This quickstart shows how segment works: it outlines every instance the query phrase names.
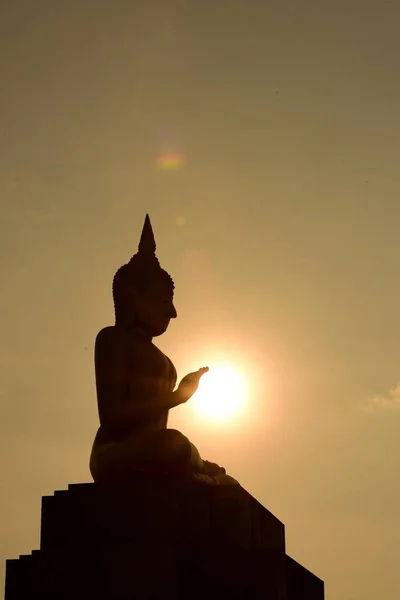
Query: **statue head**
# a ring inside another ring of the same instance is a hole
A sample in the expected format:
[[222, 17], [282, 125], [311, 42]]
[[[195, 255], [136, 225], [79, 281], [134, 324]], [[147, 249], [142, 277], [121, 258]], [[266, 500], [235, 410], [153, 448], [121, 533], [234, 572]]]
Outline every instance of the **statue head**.
[[171, 318], [175, 318], [177, 314], [173, 303], [174, 285], [172, 278], [160, 265], [155, 253], [156, 246], [149, 216], [147, 214], [145, 221], [137, 253], [131, 258], [129, 262], [118, 269], [113, 280], [113, 294], [116, 325], [121, 325], [127, 327], [137, 326], [153, 337], [160, 335], [166, 331]]

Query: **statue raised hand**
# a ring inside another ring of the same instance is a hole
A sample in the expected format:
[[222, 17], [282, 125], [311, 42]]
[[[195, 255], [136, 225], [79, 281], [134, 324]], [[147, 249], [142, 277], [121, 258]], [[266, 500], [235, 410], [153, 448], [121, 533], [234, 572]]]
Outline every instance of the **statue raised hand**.
[[209, 371], [209, 367], [203, 367], [198, 370], [194, 372], [187, 374], [181, 381], [178, 387], [177, 392], [182, 403], [187, 402], [197, 390], [199, 385], [200, 379], [205, 373]]

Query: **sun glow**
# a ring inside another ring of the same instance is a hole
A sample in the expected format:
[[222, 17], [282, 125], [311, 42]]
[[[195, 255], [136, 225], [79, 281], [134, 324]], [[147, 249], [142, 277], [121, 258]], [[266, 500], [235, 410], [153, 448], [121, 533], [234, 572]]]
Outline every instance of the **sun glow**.
[[223, 364], [210, 365], [210, 371], [202, 376], [198, 390], [193, 397], [193, 407], [197, 413], [208, 420], [221, 422], [224, 421], [230, 421], [238, 416], [243, 410], [245, 406], [247, 398], [246, 382], [244, 378], [238, 370], [231, 365]]

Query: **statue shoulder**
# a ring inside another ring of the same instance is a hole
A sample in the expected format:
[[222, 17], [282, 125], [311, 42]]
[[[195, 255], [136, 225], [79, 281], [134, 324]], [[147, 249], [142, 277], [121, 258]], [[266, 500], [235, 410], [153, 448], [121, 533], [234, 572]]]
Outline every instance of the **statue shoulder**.
[[128, 353], [131, 355], [141, 354], [143, 350], [143, 342], [140, 340], [136, 340], [130, 336], [121, 328], [113, 326], [107, 326], [99, 331], [96, 337], [95, 348], [96, 354], [107, 354], [111, 351], [114, 355], [119, 354], [119, 355]]
[[96, 350], [101, 350], [107, 348], [114, 348], [122, 343], [122, 336], [120, 331], [116, 327], [112, 326], [107, 326], [100, 330], [96, 336], [95, 345]]
[[101, 343], [111, 342], [118, 339], [122, 337], [120, 331], [117, 327], [113, 326], [107, 326], [99, 331], [96, 337], [96, 343]]

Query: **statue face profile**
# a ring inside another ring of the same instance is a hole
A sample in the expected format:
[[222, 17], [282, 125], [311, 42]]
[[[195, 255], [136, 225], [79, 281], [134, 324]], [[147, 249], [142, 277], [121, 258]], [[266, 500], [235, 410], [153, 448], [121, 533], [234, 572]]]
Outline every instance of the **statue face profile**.
[[165, 285], [165, 281], [155, 279], [141, 290], [133, 288], [130, 291], [131, 307], [133, 314], [133, 319], [134, 325], [142, 329], [153, 337], [161, 336], [168, 328], [170, 320], [177, 317], [177, 313], [173, 301], [173, 291], [170, 286]]

